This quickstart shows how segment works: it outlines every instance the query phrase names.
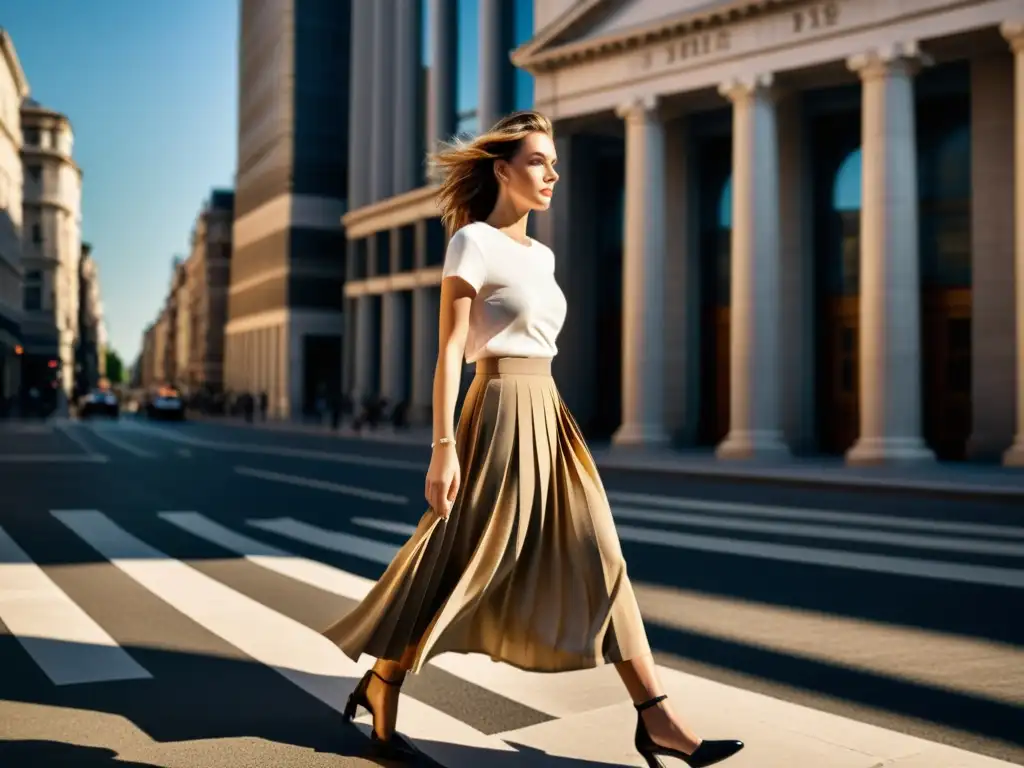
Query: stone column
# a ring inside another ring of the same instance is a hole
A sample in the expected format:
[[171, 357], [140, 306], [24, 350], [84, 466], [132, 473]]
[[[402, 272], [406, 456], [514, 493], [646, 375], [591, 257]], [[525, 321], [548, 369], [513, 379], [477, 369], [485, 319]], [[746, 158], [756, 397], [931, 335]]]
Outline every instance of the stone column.
[[922, 440], [920, 301], [916, 121], [913, 78], [921, 63], [916, 44], [895, 45], [850, 58], [848, 65], [862, 79], [862, 149], [863, 163], [860, 253], [860, 314], [859, 359], [861, 404], [859, 439], [846, 455], [849, 463], [876, 463], [930, 460], [934, 457]]
[[351, 30], [350, 49], [352, 53], [350, 61], [351, 81], [349, 124], [348, 210], [360, 208], [369, 201], [369, 185], [371, 137], [369, 116], [371, 112], [372, 94], [372, 83], [370, 62], [373, 27], [373, 0], [353, 0], [351, 8]]
[[373, 373], [370, 368], [374, 358], [372, 351], [372, 345], [378, 341], [374, 338], [375, 323], [373, 316], [373, 303], [371, 295], [360, 295], [355, 299], [356, 307], [354, 373], [354, 399], [357, 412], [361, 407], [362, 399], [371, 393], [373, 382]]
[[622, 423], [612, 438], [615, 444], [633, 444], [654, 445], [668, 443], [668, 436], [664, 421], [664, 347], [663, 343], [664, 299], [663, 291], [665, 235], [664, 209], [665, 201], [665, 146], [664, 127], [655, 96], [639, 97], [619, 107], [616, 112], [626, 122], [625, 177], [625, 211], [623, 256], [622, 363]]
[[1011, 466], [1024, 466], [1024, 21], [1006, 22], [1001, 27], [1002, 34], [1011, 42], [1014, 55], [1014, 82], [1013, 89], [1014, 121], [1014, 151], [1013, 156], [1014, 178], [1015, 320], [1016, 337], [1013, 349], [1016, 359], [1016, 432], [1014, 442], [1004, 455], [1004, 464]]
[[404, 292], [391, 289], [382, 296], [381, 315], [381, 391], [392, 406], [405, 398], [407, 372], [405, 354], [406, 313], [409, 309]]
[[425, 128], [417, 122], [417, 81], [420, 75], [418, 36], [419, 0], [398, 0], [399, 6], [393, 22], [394, 47], [393, 52], [395, 69], [393, 98], [394, 118], [393, 143], [392, 147], [393, 161], [392, 194], [400, 194], [414, 189], [419, 183], [418, 169], [420, 160], [418, 153], [420, 132]]
[[373, 72], [371, 98], [372, 104], [370, 119], [372, 132], [371, 139], [370, 202], [377, 202], [392, 196], [394, 157], [394, 106], [395, 54], [394, 50], [396, 5], [394, 0], [373, 0], [373, 41], [372, 60]]
[[504, 114], [505, 90], [505, 70], [510, 64], [508, 60], [508, 51], [504, 43], [506, 38], [503, 8], [504, 4], [503, 0], [479, 0], [479, 55], [478, 112], [479, 132], [484, 132]]
[[420, 424], [428, 424], [432, 413], [433, 383], [438, 350], [439, 288], [432, 286], [422, 286], [414, 289], [412, 299], [413, 322], [412, 327], [412, 392], [410, 418]]
[[454, 95], [455, 79], [455, 0], [431, 0], [429, 10], [430, 42], [431, 61], [428, 78], [428, 119], [427, 152], [436, 151], [438, 144], [449, 140], [454, 131], [455, 117], [455, 99]]
[[780, 272], [779, 159], [775, 97], [771, 90], [773, 76], [765, 75], [723, 83], [718, 90], [733, 102], [733, 219], [731, 245], [730, 364], [730, 429], [717, 451], [719, 458], [752, 458], [789, 453], [782, 438], [780, 342]]

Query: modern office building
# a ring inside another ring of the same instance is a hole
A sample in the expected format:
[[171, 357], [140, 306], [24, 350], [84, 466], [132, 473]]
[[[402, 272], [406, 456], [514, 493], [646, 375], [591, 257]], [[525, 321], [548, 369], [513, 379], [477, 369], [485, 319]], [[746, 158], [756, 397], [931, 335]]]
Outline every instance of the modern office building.
[[228, 292], [230, 280], [234, 195], [231, 190], [213, 190], [197, 217], [192, 234], [191, 253], [186, 263], [189, 304], [188, 316], [190, 320], [187, 371], [184, 384], [193, 392], [219, 393], [223, 390], [225, 329], [228, 315]]
[[494, 123], [502, 114], [533, 105], [533, 77], [512, 67], [510, 52], [531, 37], [534, 25], [533, 0], [352, 0], [352, 79], [349, 157], [349, 211], [343, 219], [349, 243], [345, 288], [345, 336], [353, 342], [346, 346], [344, 389], [357, 403], [367, 396], [383, 395], [390, 403], [409, 402], [414, 420], [429, 421], [432, 380], [437, 348], [437, 323], [440, 277], [446, 241], [434, 200], [436, 189], [426, 182], [425, 154], [457, 134], [474, 134]]
[[346, 241], [339, 221], [347, 206], [350, 7], [349, 0], [242, 0], [241, 9], [238, 152], [228, 317], [225, 345], [225, 386], [232, 391], [267, 392], [274, 416], [293, 416], [311, 408], [320, 395], [340, 390], [343, 324], [342, 299]]
[[4, 29], [0, 27], [0, 416], [13, 408], [20, 389], [22, 361], [22, 345], [21, 326], [23, 295], [22, 249], [22, 226], [23, 170], [21, 157], [22, 139], [20, 106], [29, 93], [29, 86], [17, 55], [12, 39]]
[[841, 453], [852, 463], [1004, 456], [1007, 464], [1024, 462], [1024, 5], [1002, 0], [945, 0], [706, 3], [586, 1], [569, 4], [514, 54], [514, 62], [535, 76], [536, 105], [556, 122], [562, 182], [542, 231], [559, 256], [559, 275], [572, 309], [561, 343], [560, 385], [582, 422], [625, 443], [714, 444], [722, 458], [813, 452]]
[[37, 388], [57, 406], [71, 396], [74, 383], [75, 345], [78, 330], [79, 264], [81, 253], [81, 218], [82, 172], [73, 158], [73, 131], [68, 117], [29, 99], [22, 104], [21, 113], [23, 139], [22, 156], [24, 173], [23, 224], [24, 312], [22, 329], [24, 338], [23, 386]]

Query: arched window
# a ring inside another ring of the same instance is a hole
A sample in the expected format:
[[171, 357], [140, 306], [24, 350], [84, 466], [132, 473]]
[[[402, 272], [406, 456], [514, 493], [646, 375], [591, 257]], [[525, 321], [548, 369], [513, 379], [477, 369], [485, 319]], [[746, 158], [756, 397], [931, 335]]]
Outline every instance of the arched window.
[[859, 211], [861, 207], [862, 157], [861, 148], [857, 148], [848, 154], [841, 164], [835, 176], [832, 193], [834, 210], [840, 212]]
[[732, 176], [730, 175], [724, 184], [718, 200], [717, 214], [718, 228], [722, 230], [731, 230], [732, 226]]
[[827, 266], [829, 291], [834, 295], [856, 295], [859, 290], [860, 213], [862, 201], [862, 152], [859, 147], [849, 152], [840, 164], [834, 178], [832, 193], [832, 207], [837, 219], [837, 232], [840, 242], [833, 261]]
[[727, 306], [730, 302], [731, 292], [730, 288], [731, 278], [731, 238], [733, 203], [733, 188], [731, 173], [724, 183], [718, 198], [717, 213], [717, 224], [718, 232], [717, 239], [715, 277], [717, 303]]

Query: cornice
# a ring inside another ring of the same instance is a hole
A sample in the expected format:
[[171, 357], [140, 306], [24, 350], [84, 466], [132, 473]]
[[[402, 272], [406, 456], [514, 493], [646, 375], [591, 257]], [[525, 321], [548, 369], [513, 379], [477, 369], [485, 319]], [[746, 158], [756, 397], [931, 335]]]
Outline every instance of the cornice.
[[633, 50], [648, 44], [663, 41], [699, 30], [713, 30], [724, 25], [804, 2], [804, 0], [725, 0], [716, 6], [696, 11], [688, 11], [676, 16], [606, 35], [561, 43], [555, 42], [559, 36], [569, 31], [577, 23], [581, 23], [600, 4], [592, 2], [575, 10], [578, 15], [556, 30], [552, 30], [558, 20], [535, 38], [512, 53], [511, 58], [515, 65], [535, 74], [549, 72], [585, 61]]

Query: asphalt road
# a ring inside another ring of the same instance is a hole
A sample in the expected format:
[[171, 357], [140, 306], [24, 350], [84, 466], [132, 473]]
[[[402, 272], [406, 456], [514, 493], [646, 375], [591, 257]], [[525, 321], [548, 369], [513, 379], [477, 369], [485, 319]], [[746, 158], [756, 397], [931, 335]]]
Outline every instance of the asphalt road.
[[[366, 729], [341, 722], [338, 712], [357, 672], [323, 650], [314, 633], [348, 610], [423, 513], [422, 487], [428, 448], [206, 423], [160, 424], [125, 417], [118, 423], [0, 424], [0, 761], [0, 765], [365, 766]], [[1024, 505], [993, 501], [699, 481], [669, 476], [607, 470], [603, 475], [653, 646], [662, 667], [1014, 763], [1024, 763]], [[463, 723], [479, 741], [557, 720], [557, 707], [526, 701], [461, 669], [433, 663], [422, 675], [408, 680], [401, 729], [415, 718], [446, 733]], [[578, 768], [600, 763], [568, 758], [555, 764]]]

